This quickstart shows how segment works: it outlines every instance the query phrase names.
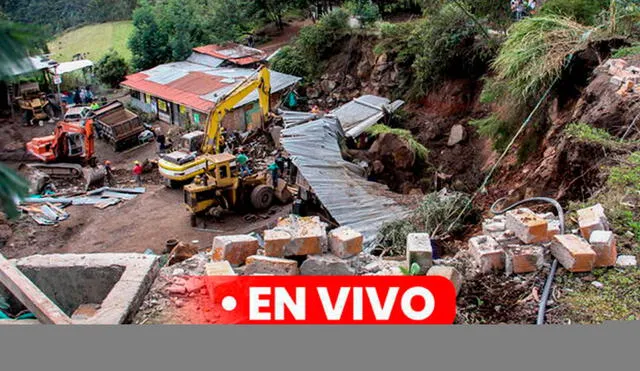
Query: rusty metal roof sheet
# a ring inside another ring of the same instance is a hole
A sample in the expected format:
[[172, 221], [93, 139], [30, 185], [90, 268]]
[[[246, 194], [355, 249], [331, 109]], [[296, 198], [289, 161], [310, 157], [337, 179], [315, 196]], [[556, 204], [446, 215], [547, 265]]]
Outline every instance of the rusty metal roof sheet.
[[299, 171], [324, 207], [338, 224], [350, 227], [363, 234], [366, 250], [372, 249], [378, 230], [384, 223], [400, 219], [408, 215], [409, 210], [387, 196], [389, 191], [385, 185], [368, 181], [363, 177], [364, 168], [343, 159], [339, 143], [344, 134], [338, 120], [333, 117], [324, 117], [320, 119], [288, 128], [282, 131], [281, 142]]
[[[129, 76], [122, 82], [122, 86], [139, 91], [204, 112], [208, 112], [213, 109], [221, 96], [230, 91], [247, 77], [256, 72], [252, 69], [230, 68], [214, 68], [186, 61], [161, 65]], [[271, 71], [272, 94], [278, 92], [298, 82], [301, 78], [294, 76]], [[258, 94], [255, 90], [237, 104], [235, 108], [241, 107], [258, 99]]]
[[259, 62], [265, 59], [267, 55], [264, 51], [235, 43], [229, 43], [221, 45], [213, 44], [192, 48], [195, 52], [203, 54], [226, 61], [242, 66]]

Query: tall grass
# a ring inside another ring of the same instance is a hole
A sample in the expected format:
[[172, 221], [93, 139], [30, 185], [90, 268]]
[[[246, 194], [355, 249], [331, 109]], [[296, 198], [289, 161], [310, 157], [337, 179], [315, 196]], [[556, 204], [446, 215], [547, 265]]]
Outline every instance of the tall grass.
[[589, 42], [595, 36], [594, 29], [580, 24], [568, 18], [551, 15], [528, 18], [515, 24], [510, 28], [508, 36], [492, 66], [497, 74], [497, 79], [507, 83], [507, 90], [510, 96], [519, 101], [525, 101], [538, 97], [562, 72], [570, 55], [586, 48]]

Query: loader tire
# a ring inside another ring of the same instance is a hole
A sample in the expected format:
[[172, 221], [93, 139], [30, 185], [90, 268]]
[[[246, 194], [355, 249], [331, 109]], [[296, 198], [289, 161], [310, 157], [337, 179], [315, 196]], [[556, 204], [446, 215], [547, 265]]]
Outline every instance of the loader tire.
[[273, 201], [274, 194], [273, 193], [273, 188], [266, 185], [259, 185], [252, 190], [250, 200], [251, 198], [251, 203], [253, 207], [257, 210], [261, 210], [270, 207]]

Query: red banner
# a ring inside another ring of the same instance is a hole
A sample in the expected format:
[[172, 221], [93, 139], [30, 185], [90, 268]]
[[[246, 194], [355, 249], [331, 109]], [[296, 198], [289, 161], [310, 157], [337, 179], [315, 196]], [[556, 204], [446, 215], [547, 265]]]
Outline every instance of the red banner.
[[452, 324], [456, 314], [456, 297], [454, 285], [446, 278], [435, 276], [256, 276], [210, 276], [196, 278], [205, 280], [208, 297], [203, 300], [200, 310], [204, 310], [216, 317], [218, 324]]

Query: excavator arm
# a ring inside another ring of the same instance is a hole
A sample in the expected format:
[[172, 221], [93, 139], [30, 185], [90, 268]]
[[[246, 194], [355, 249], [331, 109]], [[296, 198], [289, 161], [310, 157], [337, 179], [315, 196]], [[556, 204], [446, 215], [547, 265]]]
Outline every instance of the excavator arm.
[[205, 138], [202, 148], [202, 152], [206, 154], [215, 153], [219, 153], [219, 149], [221, 138], [221, 123], [225, 115], [236, 105], [256, 88], [258, 90], [259, 98], [259, 103], [263, 120], [262, 125], [267, 120], [270, 108], [270, 96], [271, 90], [269, 70], [263, 66], [239, 85], [221, 98], [209, 115], [209, 120], [205, 132]]

